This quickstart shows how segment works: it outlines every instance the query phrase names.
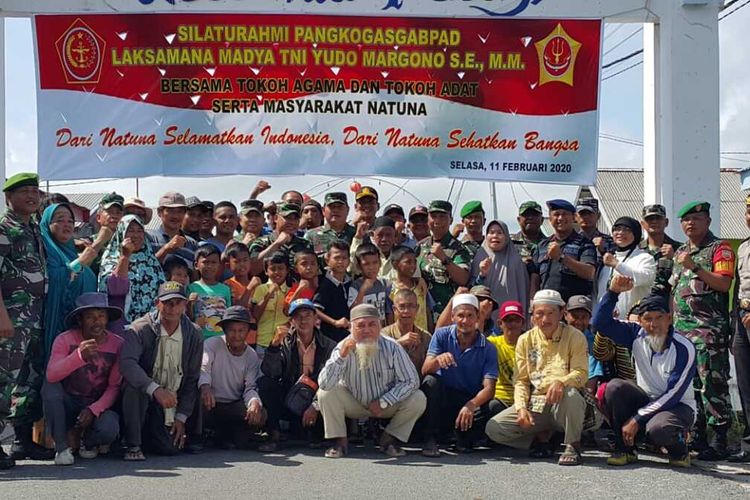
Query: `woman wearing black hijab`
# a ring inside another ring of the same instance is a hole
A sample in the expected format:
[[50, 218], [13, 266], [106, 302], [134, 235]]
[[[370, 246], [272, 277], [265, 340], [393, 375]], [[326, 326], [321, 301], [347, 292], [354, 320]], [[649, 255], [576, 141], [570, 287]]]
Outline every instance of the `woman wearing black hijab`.
[[611, 233], [616, 247], [615, 253], [606, 253], [603, 258], [604, 266], [599, 274], [598, 288], [600, 297], [608, 290], [608, 284], [613, 275], [623, 275], [633, 279], [633, 288], [628, 292], [620, 294], [615, 313], [624, 320], [632, 306], [644, 297], [648, 295], [656, 277], [656, 262], [650, 254], [639, 248], [641, 237], [641, 224], [632, 217], [619, 217], [613, 225]]

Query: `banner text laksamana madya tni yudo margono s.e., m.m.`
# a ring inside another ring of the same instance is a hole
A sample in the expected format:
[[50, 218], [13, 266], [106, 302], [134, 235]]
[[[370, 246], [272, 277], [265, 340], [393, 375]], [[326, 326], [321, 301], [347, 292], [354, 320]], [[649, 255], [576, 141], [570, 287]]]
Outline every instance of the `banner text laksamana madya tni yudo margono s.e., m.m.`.
[[474, 19], [216, 14], [125, 14], [121, 15], [37, 16], [34, 21], [39, 65], [39, 171], [44, 179], [252, 174], [432, 177], [580, 184], [593, 183], [596, 174], [601, 26], [598, 20]]

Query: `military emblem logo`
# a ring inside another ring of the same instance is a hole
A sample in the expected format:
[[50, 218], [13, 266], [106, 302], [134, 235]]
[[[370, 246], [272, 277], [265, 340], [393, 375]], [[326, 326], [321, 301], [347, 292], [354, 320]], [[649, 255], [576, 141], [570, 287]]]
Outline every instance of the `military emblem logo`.
[[554, 30], [545, 38], [535, 43], [538, 55], [540, 69], [539, 86], [552, 82], [560, 82], [572, 86], [574, 85], [574, 71], [576, 59], [581, 46], [579, 42], [573, 39], [559, 23]]
[[74, 84], [98, 83], [101, 71], [103, 55], [105, 48], [105, 40], [98, 35], [85, 23], [80, 18], [75, 21], [57, 41], [56, 46], [66, 78], [67, 83]]

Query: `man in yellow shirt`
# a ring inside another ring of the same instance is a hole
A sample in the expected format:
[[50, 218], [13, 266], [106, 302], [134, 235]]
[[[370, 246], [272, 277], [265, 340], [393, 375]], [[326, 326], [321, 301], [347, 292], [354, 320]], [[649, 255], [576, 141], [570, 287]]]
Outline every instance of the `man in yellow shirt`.
[[577, 465], [581, 463], [580, 440], [584, 420], [586, 404], [581, 392], [588, 378], [588, 360], [587, 341], [580, 331], [562, 323], [565, 303], [559, 292], [552, 290], [541, 290], [535, 294], [532, 304], [533, 321], [535, 326], [520, 337], [516, 346], [516, 381], [514, 385], [514, 405], [489, 420], [486, 426], [486, 433], [495, 442], [517, 448], [528, 449], [536, 435], [550, 431], [561, 431], [565, 433], [565, 450], [559, 460], [559, 465]]
[[498, 317], [502, 331], [502, 335], [492, 335], [487, 338], [496, 348], [498, 359], [498, 370], [499, 374], [496, 385], [494, 398], [489, 404], [490, 415], [495, 415], [508, 408], [513, 406], [514, 398], [514, 379], [516, 367], [515, 354], [517, 342], [525, 327], [525, 317], [522, 304], [515, 301], [506, 301], [501, 305]]

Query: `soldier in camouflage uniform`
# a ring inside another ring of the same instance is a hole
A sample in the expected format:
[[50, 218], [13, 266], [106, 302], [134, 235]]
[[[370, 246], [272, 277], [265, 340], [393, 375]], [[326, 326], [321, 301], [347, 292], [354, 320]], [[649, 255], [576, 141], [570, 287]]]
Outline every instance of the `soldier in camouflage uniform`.
[[539, 204], [533, 201], [528, 201], [520, 204], [517, 220], [520, 227], [520, 231], [511, 235], [511, 240], [519, 254], [530, 276], [535, 269], [533, 259], [533, 253], [539, 243], [546, 237], [541, 230], [541, 226], [544, 219], [542, 208]]
[[263, 275], [263, 264], [264, 258], [280, 251], [288, 255], [290, 266], [290, 273], [294, 274], [294, 259], [295, 253], [303, 249], [312, 249], [311, 242], [296, 235], [301, 215], [301, 209], [299, 205], [293, 203], [283, 202], [278, 205], [276, 219], [276, 232], [256, 239], [250, 246], [252, 272], [256, 275]]
[[460, 214], [462, 218], [462, 222], [454, 227], [453, 236], [458, 238], [461, 232], [465, 231], [465, 235], [461, 240], [461, 242], [467, 250], [472, 260], [481, 246], [484, 240], [485, 213], [481, 201], [468, 201], [462, 208]]
[[[677, 250], [671, 279], [675, 328], [692, 341], [696, 347], [697, 373], [694, 383], [698, 413], [696, 421], [697, 435], [694, 448], [703, 448], [697, 458], [704, 460], [721, 460], [727, 457], [727, 433], [731, 424], [731, 406], [728, 387], [729, 369], [728, 349], [730, 340], [729, 291], [734, 276], [735, 254], [728, 243], [715, 237], [709, 229], [711, 220], [709, 214], [710, 205], [706, 202], [691, 202], [679, 211], [682, 228], [689, 240]], [[714, 433], [711, 443], [707, 443], [706, 426], [712, 426]]]
[[[39, 226], [32, 216], [38, 209], [40, 198], [37, 175], [27, 173], [14, 175], [6, 181], [3, 190], [6, 194], [9, 208], [0, 218], [0, 349], [0, 432], [10, 416], [14, 424], [16, 439], [12, 449], [13, 458], [51, 459], [55, 453], [51, 450], [47, 451], [33, 444], [31, 439], [33, 422], [42, 416], [40, 392], [43, 377], [44, 361], [42, 347], [44, 298], [46, 294], [46, 265]], [[0, 468], [12, 467], [15, 462], [0, 449]]]
[[428, 282], [429, 290], [435, 303], [434, 312], [438, 314], [445, 308], [459, 286], [464, 286], [468, 283], [471, 260], [468, 250], [449, 232], [451, 221], [452, 205], [446, 201], [437, 200], [430, 203], [428, 210], [431, 235], [419, 242], [418, 251], [418, 265], [423, 277]]
[[666, 216], [666, 210], [663, 205], [656, 204], [644, 206], [642, 214], [642, 224], [647, 236], [640, 244], [640, 248], [652, 255], [657, 262], [657, 275], [652, 289], [652, 293], [669, 296], [671, 293], [671, 286], [669, 282], [672, 273], [674, 254], [682, 244], [670, 237], [664, 232], [669, 222]]
[[349, 208], [346, 194], [342, 192], [333, 192], [325, 194], [323, 211], [325, 220], [325, 224], [321, 227], [308, 230], [305, 235], [304, 238], [311, 243], [316, 254], [322, 262], [330, 244], [334, 241], [339, 240], [345, 241], [350, 246], [356, 232], [355, 228], [347, 222], [347, 217], [349, 212]]

